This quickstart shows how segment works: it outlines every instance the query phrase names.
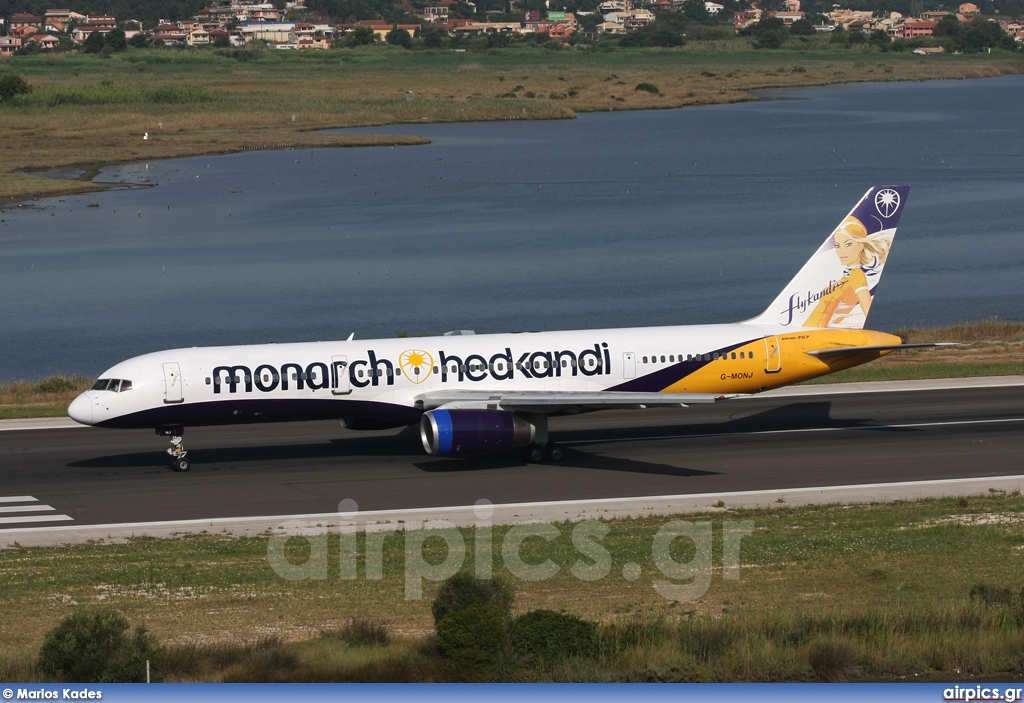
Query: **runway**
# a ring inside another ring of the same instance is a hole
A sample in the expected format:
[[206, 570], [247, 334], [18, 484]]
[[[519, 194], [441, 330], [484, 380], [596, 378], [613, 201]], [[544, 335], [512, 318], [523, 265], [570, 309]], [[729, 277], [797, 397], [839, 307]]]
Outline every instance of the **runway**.
[[164, 439], [151, 432], [72, 428], [0, 431], [0, 534], [41, 527], [76, 529], [91, 525], [333, 513], [343, 499], [355, 500], [361, 511], [472, 505], [481, 498], [500, 504], [705, 494], [1014, 475], [1024, 474], [1024, 385], [857, 392], [833, 386], [810, 395], [747, 398], [676, 410], [615, 411], [551, 420], [551, 439], [566, 445], [566, 458], [559, 464], [526, 464], [518, 451], [474, 460], [440, 459], [426, 456], [413, 429], [359, 433], [325, 422], [215, 428], [188, 428], [186, 438], [193, 470], [181, 475], [168, 469]]

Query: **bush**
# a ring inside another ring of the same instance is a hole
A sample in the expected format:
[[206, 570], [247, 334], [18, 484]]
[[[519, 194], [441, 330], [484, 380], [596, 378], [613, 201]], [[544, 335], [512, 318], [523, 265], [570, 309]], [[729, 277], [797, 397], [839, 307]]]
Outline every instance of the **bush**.
[[159, 659], [159, 648], [142, 626], [137, 626], [133, 633], [129, 634], [129, 623], [121, 614], [110, 608], [83, 608], [68, 616], [46, 635], [39, 657], [39, 666], [43, 672], [60, 680], [87, 683], [142, 682], [146, 681], [146, 661]]
[[11, 100], [18, 95], [22, 95], [30, 93], [32, 88], [22, 77], [14, 75], [5, 75], [0, 78], [0, 102], [6, 102]]
[[356, 646], [361, 645], [368, 646], [389, 644], [390, 638], [390, 633], [387, 625], [360, 618], [352, 618], [340, 628], [321, 633], [321, 638], [341, 640], [347, 644]]
[[543, 663], [550, 663], [571, 657], [592, 657], [598, 653], [598, 637], [596, 624], [582, 619], [574, 615], [546, 610], [535, 610], [514, 619], [511, 630], [511, 643], [514, 650], [520, 656], [531, 657]]
[[41, 381], [37, 386], [37, 390], [42, 393], [64, 393], [77, 390], [81, 382], [81, 379], [71, 378], [60, 376], [54, 376]]
[[659, 94], [660, 92], [658, 88], [653, 84], [646, 82], [642, 82], [635, 87], [634, 91], [643, 91], [654, 94]]
[[506, 579], [498, 577], [487, 580], [478, 580], [469, 572], [462, 571], [443, 581], [432, 605], [432, 610], [435, 626], [439, 627], [442, 620], [449, 615], [473, 606], [484, 606], [496, 608], [505, 620], [510, 619], [514, 600], [514, 593], [511, 583]]
[[492, 605], [471, 605], [444, 616], [437, 625], [437, 646], [442, 655], [448, 659], [458, 668], [478, 671], [489, 668], [494, 662], [505, 643], [508, 632], [508, 615], [499, 607]]

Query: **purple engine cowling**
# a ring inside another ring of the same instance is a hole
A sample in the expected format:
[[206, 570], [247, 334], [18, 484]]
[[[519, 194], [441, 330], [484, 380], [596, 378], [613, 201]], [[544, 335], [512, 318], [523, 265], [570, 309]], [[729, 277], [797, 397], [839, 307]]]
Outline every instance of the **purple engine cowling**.
[[453, 410], [437, 409], [423, 413], [420, 424], [421, 441], [426, 452], [433, 456], [446, 456], [469, 457], [527, 445], [533, 442], [536, 430], [530, 422], [512, 413], [495, 410]]

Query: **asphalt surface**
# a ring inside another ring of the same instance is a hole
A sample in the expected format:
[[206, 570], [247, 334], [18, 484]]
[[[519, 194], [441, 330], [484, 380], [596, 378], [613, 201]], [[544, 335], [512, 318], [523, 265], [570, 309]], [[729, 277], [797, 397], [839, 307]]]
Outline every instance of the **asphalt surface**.
[[495, 504], [708, 493], [1024, 474], [1024, 386], [772, 398], [747, 398], [676, 410], [614, 411], [551, 420], [551, 439], [567, 447], [562, 463], [528, 465], [517, 451], [473, 460], [426, 457], [415, 431], [353, 432], [325, 422], [215, 428], [189, 428], [185, 437], [194, 468], [187, 474], [171, 472], [164, 449], [167, 441], [151, 432], [79, 428], [0, 432], [0, 531], [45, 526], [66, 526], [334, 512], [343, 499], [355, 499], [361, 511], [467, 505], [486, 498]]

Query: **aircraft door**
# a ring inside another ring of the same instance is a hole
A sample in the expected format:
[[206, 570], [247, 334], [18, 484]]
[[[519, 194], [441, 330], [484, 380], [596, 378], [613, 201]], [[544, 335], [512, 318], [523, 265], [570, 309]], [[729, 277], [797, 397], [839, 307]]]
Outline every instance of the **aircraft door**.
[[184, 402], [183, 393], [183, 384], [179, 364], [175, 362], [163, 363], [165, 387], [165, 404], [172, 404]]
[[352, 387], [350, 381], [349, 368], [346, 356], [332, 356], [331, 375], [331, 386], [333, 395], [346, 395], [352, 393]]
[[764, 338], [766, 349], [766, 373], [777, 373], [781, 371], [781, 348], [777, 336], [773, 335]]
[[636, 371], [636, 365], [635, 354], [632, 352], [625, 352], [623, 355], [623, 379], [631, 379], [635, 377]]

